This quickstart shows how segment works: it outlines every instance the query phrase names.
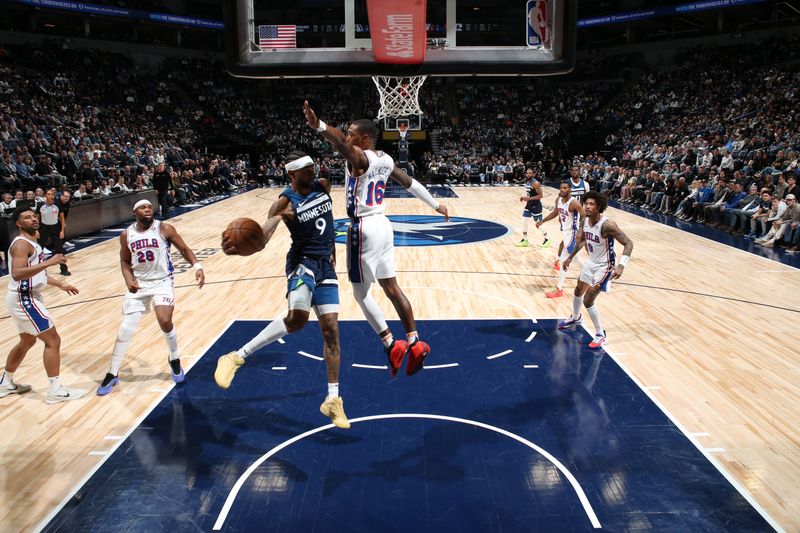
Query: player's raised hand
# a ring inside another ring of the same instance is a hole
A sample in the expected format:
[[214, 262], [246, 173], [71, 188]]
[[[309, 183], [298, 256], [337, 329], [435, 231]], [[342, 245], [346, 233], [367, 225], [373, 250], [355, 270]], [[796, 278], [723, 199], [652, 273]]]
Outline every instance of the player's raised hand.
[[450, 217], [446, 205], [442, 204], [440, 204], [436, 211], [443, 215], [445, 219], [445, 223], [450, 221]]
[[320, 127], [320, 122], [313, 109], [310, 107], [309, 102], [305, 99], [303, 106], [303, 112], [308, 125], [312, 128], [316, 129]]

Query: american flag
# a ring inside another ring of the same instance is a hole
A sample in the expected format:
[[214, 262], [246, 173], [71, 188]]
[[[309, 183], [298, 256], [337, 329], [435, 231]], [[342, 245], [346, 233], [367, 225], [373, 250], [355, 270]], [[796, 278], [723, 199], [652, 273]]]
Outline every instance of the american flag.
[[258, 40], [260, 48], [296, 48], [296, 25], [262, 25], [258, 27]]

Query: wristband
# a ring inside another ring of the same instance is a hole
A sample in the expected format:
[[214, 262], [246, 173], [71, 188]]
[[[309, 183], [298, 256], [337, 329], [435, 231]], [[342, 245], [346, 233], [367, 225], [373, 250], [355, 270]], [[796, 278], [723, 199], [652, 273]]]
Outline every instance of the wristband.
[[193, 267], [196, 271], [202, 270], [203, 268], [201, 264], [201, 263], [198, 262], [194, 264]]
[[623, 255], [619, 263], [621, 266], [626, 267], [631, 256]]
[[327, 127], [327, 125], [324, 121], [320, 120], [319, 121], [320, 125], [315, 129], [319, 132], [323, 132], [326, 131]]

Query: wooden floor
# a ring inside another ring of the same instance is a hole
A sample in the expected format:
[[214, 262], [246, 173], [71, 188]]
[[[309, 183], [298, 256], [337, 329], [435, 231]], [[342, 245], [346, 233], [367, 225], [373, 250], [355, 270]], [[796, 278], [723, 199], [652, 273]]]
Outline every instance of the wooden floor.
[[[788, 531], [800, 530], [800, 365], [795, 337], [800, 311], [796, 296], [800, 271], [763, 258], [609, 208], [608, 213], [636, 243], [633, 258], [623, 278], [597, 300], [609, 334], [611, 352], [672, 415], [704, 448], [719, 449], [712, 456]], [[17, 381], [33, 384], [34, 390], [25, 396], [0, 398], [0, 523], [6, 531], [31, 531], [103, 458], [89, 453], [111, 449], [117, 441], [105, 437], [125, 435], [170, 385], [165, 345], [152, 314], [144, 318], [121, 371], [122, 384], [109, 397], [97, 398], [93, 392], [106, 370], [120, 320], [124, 286], [118, 263], [118, 241], [112, 240], [70, 255], [71, 282], [82, 291], [77, 297], [49, 288], [45, 299], [62, 337], [62, 382], [91, 390], [84, 400], [53, 406], [44, 404], [46, 385], [39, 344], [17, 372]], [[556, 282], [552, 265], [556, 249], [516, 248], [521, 218], [520, 189], [458, 189], [459, 198], [446, 201], [452, 214], [506, 223], [516, 231], [505, 238], [477, 244], [396, 249], [399, 282], [414, 305], [416, 318], [554, 317], [568, 315], [572, 297], [548, 300], [542, 294]], [[191, 270], [177, 275], [175, 321], [185, 365], [189, 367], [233, 318], [273, 318], [285, 309], [283, 268], [289, 233], [282, 227], [264, 252], [249, 258], [225, 257], [219, 249], [219, 236], [229, 220], [243, 215], [262, 220], [279, 191], [261, 188], [170, 220], [195, 252], [202, 251], [208, 285], [198, 291]], [[390, 199], [389, 214], [428, 213], [426, 206], [415, 200]], [[0, 319], [0, 353], [6, 354], [18, 338], [12, 320]], [[347, 319], [363, 318], [343, 280], [340, 317]], [[397, 318], [384, 295], [375, 293], [388, 318]], [[344, 217], [341, 190], [334, 195], [337, 217]], [[558, 237], [556, 222], [547, 224], [552, 236]], [[547, 204], [554, 202], [554, 190], [548, 190]]]

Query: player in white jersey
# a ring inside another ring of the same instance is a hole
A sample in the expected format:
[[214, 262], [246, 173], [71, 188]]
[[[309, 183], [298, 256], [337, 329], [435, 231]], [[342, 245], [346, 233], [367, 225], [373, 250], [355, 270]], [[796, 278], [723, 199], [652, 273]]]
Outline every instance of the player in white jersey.
[[[431, 351], [429, 345], [419, 339], [411, 305], [396, 281], [393, 251], [393, 233], [390, 221], [385, 217], [384, 191], [389, 178], [399, 183], [411, 193], [449, 220], [447, 207], [434, 200], [425, 187], [397, 167], [390, 155], [374, 150], [379, 131], [371, 120], [364, 119], [355, 121], [350, 124], [346, 135], [337, 128], [329, 127], [319, 119], [306, 101], [303, 110], [308, 125], [320, 132], [347, 161], [346, 183], [347, 211], [351, 221], [347, 239], [347, 254], [348, 274], [355, 298], [373, 329], [381, 338], [388, 357], [391, 375], [395, 376], [406, 354], [409, 354], [406, 370], [407, 375], [412, 375], [422, 369], [425, 359]], [[382, 312], [369, 293], [371, 285], [376, 280], [392, 303], [406, 330], [406, 340], [395, 340]]]
[[559, 256], [554, 263], [554, 268], [559, 271], [558, 280], [556, 288], [545, 293], [546, 298], [557, 298], [564, 295], [563, 290], [567, 273], [567, 267], [562, 265], [563, 261], [574, 248], [577, 242], [579, 225], [580, 221], [583, 216], [583, 208], [580, 202], [571, 196], [571, 189], [568, 181], [561, 181], [555, 207], [544, 219], [536, 223], [537, 228], [546, 222], [558, 216], [562, 237], [558, 252]]
[[184, 372], [180, 364], [177, 336], [172, 320], [174, 305], [173, 282], [173, 268], [170, 257], [171, 244], [175, 246], [186, 261], [193, 265], [199, 289], [204, 285], [204, 273], [201, 265], [173, 226], [154, 219], [151, 202], [147, 200], [139, 200], [133, 207], [135, 221], [120, 236], [120, 258], [122, 274], [127, 287], [123, 304], [123, 318], [112, 353], [110, 368], [97, 390], [99, 396], [108, 395], [119, 381], [119, 369], [143, 313], [148, 312], [152, 306], [169, 351], [168, 358], [173, 382], [179, 383], [184, 381]]
[[[584, 195], [585, 218], [582, 224], [578, 245], [563, 262], [564, 267], [568, 266], [574, 256], [585, 246], [590, 259], [583, 267], [574, 294], [572, 315], [558, 325], [561, 330], [578, 325], [583, 321], [579, 310], [583, 303], [595, 327], [595, 335], [588, 348], [596, 349], [603, 346], [607, 340], [606, 332], [603, 328], [598, 311], [595, 305], [595, 300], [600, 291], [609, 291], [611, 280], [621, 277], [633, 249], [633, 243], [622, 231], [615, 222], [602, 215], [607, 206], [607, 198], [598, 192], [590, 191]], [[623, 255], [618, 263], [615, 259], [614, 244], [615, 240], [624, 246]]]
[[44, 304], [41, 292], [46, 285], [52, 285], [70, 294], [78, 294], [78, 288], [49, 277], [46, 272], [47, 267], [67, 264], [64, 254], [54, 254], [45, 262], [42, 249], [37, 242], [36, 236], [39, 226], [39, 219], [31, 207], [21, 207], [16, 209], [13, 216], [20, 233], [13, 240], [8, 251], [9, 263], [9, 288], [6, 299], [6, 306], [19, 331], [19, 340], [9, 353], [0, 383], [0, 397], [28, 392], [32, 387], [14, 382], [14, 375], [27, 353], [34, 345], [38, 337], [45, 345], [43, 356], [44, 365], [49, 381], [46, 403], [50, 404], [77, 399], [84, 395], [86, 391], [63, 386], [60, 382], [60, 337]]

